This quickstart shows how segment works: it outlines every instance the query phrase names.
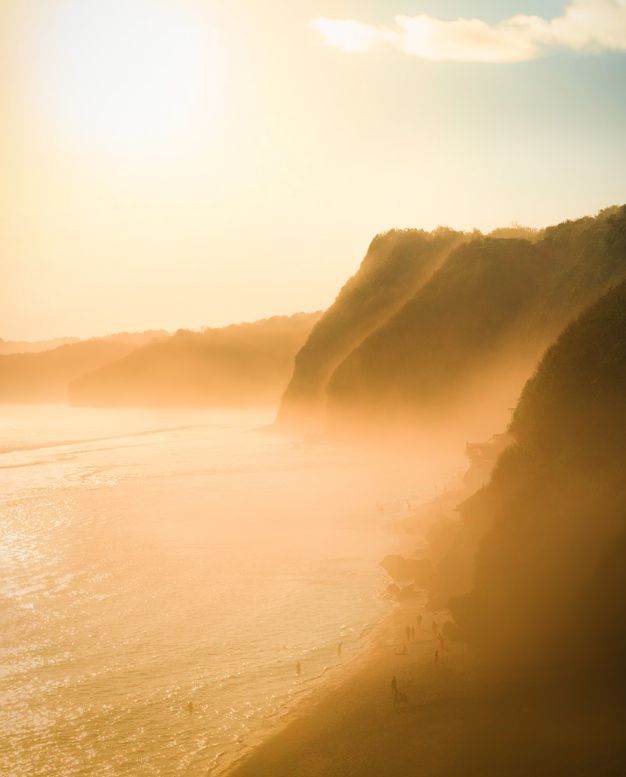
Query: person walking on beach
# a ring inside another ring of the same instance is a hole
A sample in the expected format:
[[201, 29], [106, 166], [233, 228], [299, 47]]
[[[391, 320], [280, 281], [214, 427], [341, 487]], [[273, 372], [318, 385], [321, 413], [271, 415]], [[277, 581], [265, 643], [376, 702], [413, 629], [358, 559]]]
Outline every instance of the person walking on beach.
[[391, 682], [392, 698], [394, 705], [397, 704], [398, 700], [398, 686], [396, 676], [394, 675]]
[[438, 668], [439, 664], [439, 651], [440, 650], [436, 649], [434, 659], [435, 667]]

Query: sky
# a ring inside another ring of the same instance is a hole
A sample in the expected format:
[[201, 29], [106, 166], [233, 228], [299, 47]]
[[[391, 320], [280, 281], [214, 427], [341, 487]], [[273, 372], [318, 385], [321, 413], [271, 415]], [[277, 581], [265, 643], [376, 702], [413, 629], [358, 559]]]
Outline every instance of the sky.
[[228, 0], [1, 0], [0, 11], [0, 337], [8, 340], [103, 335], [111, 332], [205, 327], [327, 307], [357, 267], [375, 234], [394, 227], [490, 229], [514, 222], [540, 227], [626, 201], [626, 0]]

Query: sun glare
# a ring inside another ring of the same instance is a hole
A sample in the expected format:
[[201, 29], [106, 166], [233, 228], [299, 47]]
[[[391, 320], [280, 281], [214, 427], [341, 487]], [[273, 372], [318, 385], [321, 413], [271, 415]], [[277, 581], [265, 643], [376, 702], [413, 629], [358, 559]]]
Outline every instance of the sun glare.
[[54, 7], [40, 25], [37, 46], [36, 88], [37, 104], [53, 127], [74, 142], [87, 146], [99, 145], [110, 149], [138, 151], [163, 147], [193, 127], [194, 123], [219, 112], [223, 77], [215, 37], [206, 23], [179, 4], [161, 2], [157, 0], [71, 0]]

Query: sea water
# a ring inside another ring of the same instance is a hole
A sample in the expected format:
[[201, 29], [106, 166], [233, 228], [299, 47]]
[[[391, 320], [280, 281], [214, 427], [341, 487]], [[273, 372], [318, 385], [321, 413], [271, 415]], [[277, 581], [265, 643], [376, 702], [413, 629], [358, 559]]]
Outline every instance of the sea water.
[[381, 466], [351, 449], [307, 444], [263, 431], [274, 412], [94, 410], [44, 406], [0, 408], [0, 774], [13, 777], [206, 775], [262, 734], [303, 692], [319, 684], [327, 671], [349, 660], [390, 605], [381, 595], [386, 583], [378, 564], [389, 540], [386, 525], [395, 500], [415, 487], [412, 466]]

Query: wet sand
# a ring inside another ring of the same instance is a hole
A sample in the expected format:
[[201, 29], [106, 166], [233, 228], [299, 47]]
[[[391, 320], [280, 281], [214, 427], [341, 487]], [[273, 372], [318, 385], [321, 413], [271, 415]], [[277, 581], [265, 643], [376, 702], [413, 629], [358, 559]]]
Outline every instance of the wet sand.
[[[623, 712], [559, 697], [550, 699], [518, 695], [512, 688], [488, 687], [478, 677], [463, 647], [446, 644], [435, 667], [434, 652], [437, 644], [431, 629], [431, 615], [427, 615], [406, 655], [396, 655], [404, 643], [405, 625], [416, 625], [416, 606], [402, 605], [381, 625], [365, 655], [348, 666], [340, 681], [298, 707], [283, 728], [226, 771], [228, 777], [402, 777], [547, 777], [552, 775], [596, 777], [611, 777], [626, 774]], [[390, 683], [394, 674], [409, 703], [394, 708]]]

